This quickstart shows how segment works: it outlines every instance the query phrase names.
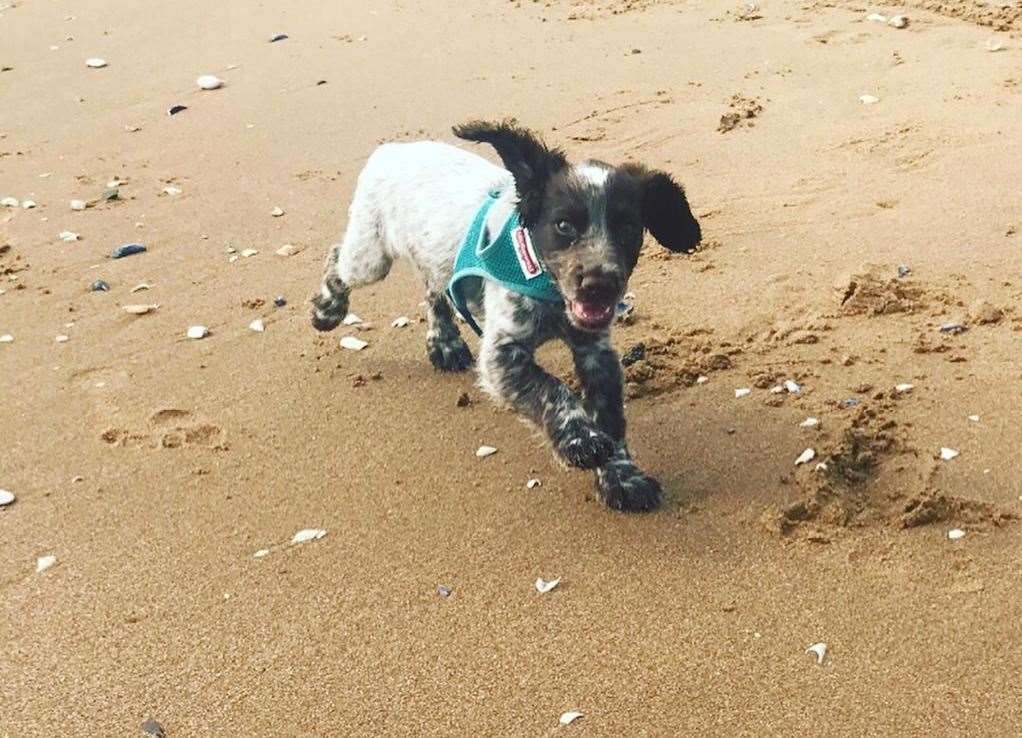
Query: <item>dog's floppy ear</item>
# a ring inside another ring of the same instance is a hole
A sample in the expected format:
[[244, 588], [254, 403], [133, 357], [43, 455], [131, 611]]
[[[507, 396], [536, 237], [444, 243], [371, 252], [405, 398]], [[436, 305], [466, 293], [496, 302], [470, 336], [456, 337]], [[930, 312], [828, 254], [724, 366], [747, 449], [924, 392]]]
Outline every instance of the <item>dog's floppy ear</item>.
[[470, 122], [454, 127], [452, 132], [461, 139], [491, 144], [500, 157], [505, 168], [513, 175], [520, 202], [519, 209], [527, 226], [538, 214], [547, 181], [554, 174], [568, 164], [561, 150], [548, 148], [537, 136], [525, 129], [518, 127], [513, 118], [498, 123], [479, 121]]
[[668, 174], [662, 171], [648, 170], [640, 165], [633, 164], [626, 167], [642, 181], [642, 205], [644, 226], [659, 243], [670, 251], [690, 253], [695, 251], [701, 240], [701, 229], [691, 210], [683, 188]]

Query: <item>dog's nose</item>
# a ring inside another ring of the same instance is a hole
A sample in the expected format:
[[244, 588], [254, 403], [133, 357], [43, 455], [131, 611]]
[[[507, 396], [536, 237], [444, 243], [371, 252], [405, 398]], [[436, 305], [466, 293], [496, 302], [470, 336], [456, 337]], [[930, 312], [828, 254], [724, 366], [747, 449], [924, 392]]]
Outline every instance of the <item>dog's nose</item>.
[[618, 285], [613, 276], [602, 269], [599, 269], [580, 273], [577, 278], [577, 294], [583, 298], [602, 301], [614, 299], [618, 290]]

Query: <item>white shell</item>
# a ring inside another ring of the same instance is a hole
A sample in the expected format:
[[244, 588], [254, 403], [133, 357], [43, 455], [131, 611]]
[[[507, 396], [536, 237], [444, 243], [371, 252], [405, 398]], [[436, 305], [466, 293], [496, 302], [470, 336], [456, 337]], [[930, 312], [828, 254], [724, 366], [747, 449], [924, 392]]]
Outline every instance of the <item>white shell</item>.
[[400, 316], [393, 321], [391, 325], [395, 328], [400, 328], [407, 327], [411, 322], [409, 318], [405, 316]]
[[4, 489], [0, 489], [0, 507], [3, 507], [12, 504], [16, 499], [14, 494]]
[[144, 315], [154, 311], [159, 308], [159, 304], [129, 304], [122, 307], [123, 310], [128, 313], [134, 315]]
[[67, 231], [62, 231], [59, 235], [60, 240], [67, 242], [72, 242], [80, 240], [80, 237], [78, 233]]
[[168, 186], [163, 188], [162, 193], [171, 196], [175, 196], [180, 194], [183, 192], [180, 188], [173, 186]]
[[302, 529], [293, 535], [291, 542], [294, 545], [305, 543], [321, 539], [327, 534], [327, 531], [323, 529]]
[[538, 577], [534, 584], [538, 593], [546, 593], [556, 588], [560, 584], [560, 579], [546, 580]]
[[967, 418], [972, 422], [980, 422], [980, 416], [978, 415], [971, 415]]
[[796, 460], [795, 463], [796, 466], [808, 463], [814, 459], [816, 455], [815, 450], [811, 448], [807, 448]]
[[734, 393], [736, 399], [740, 399], [750, 395], [752, 391], [750, 388], [738, 388], [740, 389], [735, 389]]
[[907, 27], [909, 23], [907, 16], [901, 15], [895, 15], [890, 18], [887, 23], [889, 26], [900, 29]]
[[87, 203], [83, 200], [78, 199], [74, 199], [70, 201], [70, 208], [74, 211], [82, 211], [86, 209]]
[[871, 22], [884, 23], [888, 21], [887, 17], [881, 14], [877, 13], [872, 13], [866, 16], [866, 20]]
[[794, 381], [789, 379], [785, 381], [783, 385], [785, 390], [789, 393], [794, 394], [800, 394], [802, 390], [802, 387]]
[[986, 50], [990, 52], [998, 52], [1004, 50], [1006, 47], [1003, 41], [996, 37], [990, 37], [985, 43]]
[[367, 342], [352, 336], [345, 336], [340, 339], [340, 346], [346, 349], [356, 351], [360, 351], [368, 346]]
[[701, 385], [706, 383], [710, 380], [709, 379], [708, 377], [704, 375], [699, 375], [696, 380], [696, 384]]
[[583, 713], [576, 711], [569, 711], [562, 714], [559, 719], [560, 725], [565, 726], [569, 725], [576, 720], [583, 717]]
[[342, 322], [344, 325], [349, 326], [358, 325], [363, 323], [363, 321], [360, 317], [353, 313], [349, 313], [343, 318]]
[[815, 469], [816, 472], [822, 473], [827, 471], [829, 467], [825, 462], [821, 462], [816, 464]]
[[56, 564], [57, 560], [56, 556], [52, 555], [47, 555], [38, 558], [36, 564], [36, 573], [41, 573], [47, 570]]
[[64, 334], [60, 334], [55, 337], [55, 342], [60, 343], [65, 343], [69, 341], [69, 336]]
[[259, 253], [257, 249], [248, 248], [241, 251], [241, 256], [247, 258], [253, 257]]
[[879, 102], [879, 98], [873, 95], [865, 94], [859, 97], [860, 103], [867, 105], [871, 105], [875, 104]]
[[800, 422], [800, 427], [805, 428], [813, 428], [818, 427], [820, 423], [819, 419], [812, 417], [807, 417], [801, 424]]
[[914, 389], [914, 385], [910, 383], [902, 383], [895, 386], [895, 392], [900, 394], [905, 393], [909, 393]]
[[807, 654], [814, 654], [816, 657], [818, 665], [822, 665], [824, 661], [827, 651], [827, 643], [822, 642], [809, 645], [804, 652]]
[[301, 252], [304, 248], [293, 244], [285, 244], [275, 251], [278, 256], [289, 257]]
[[21, 207], [26, 210], [36, 208], [36, 202], [31, 200], [26, 200], [21, 203]]
[[948, 531], [947, 536], [949, 540], [954, 541], [962, 539], [967, 534], [964, 530], [955, 528]]
[[107, 66], [107, 62], [101, 58], [88, 58], [85, 63], [87, 67], [94, 68], [102, 68]]
[[944, 447], [940, 448], [940, 458], [945, 461], [949, 461], [955, 458], [960, 455], [959, 451], [955, 449]]
[[526, 484], [527, 489], [534, 489], [541, 486], [542, 482], [538, 479], [529, 479]]
[[11, 197], [5, 197], [0, 200], [0, 206], [10, 208], [16, 208], [20, 206], [20, 202], [17, 198]]
[[9, 334], [0, 335], [0, 343], [13, 343], [14, 339], [13, 335]]
[[481, 445], [476, 452], [476, 457], [483, 458], [494, 455], [497, 451], [497, 448], [491, 446], [485, 445]]
[[214, 90], [223, 86], [224, 84], [223, 80], [213, 75], [201, 75], [196, 79], [196, 83], [200, 89], [207, 90]]
[[284, 210], [278, 206], [273, 208], [270, 214], [274, 217], [280, 217], [286, 214]]
[[187, 328], [186, 336], [190, 339], [198, 340], [204, 338], [210, 333], [206, 326], [198, 325], [194, 325]]
[[769, 390], [771, 394], [782, 394], [785, 390], [784, 386], [780, 385], [776, 385]]
[[271, 553], [269, 549], [261, 549], [254, 552], [253, 557], [257, 559], [262, 558], [267, 556]]
[[151, 289], [151, 285], [147, 283], [140, 283], [134, 287], [130, 291], [130, 293], [135, 293]]
[[260, 319], [256, 319], [251, 321], [248, 326], [249, 330], [260, 333], [265, 331], [265, 326], [264, 322]]

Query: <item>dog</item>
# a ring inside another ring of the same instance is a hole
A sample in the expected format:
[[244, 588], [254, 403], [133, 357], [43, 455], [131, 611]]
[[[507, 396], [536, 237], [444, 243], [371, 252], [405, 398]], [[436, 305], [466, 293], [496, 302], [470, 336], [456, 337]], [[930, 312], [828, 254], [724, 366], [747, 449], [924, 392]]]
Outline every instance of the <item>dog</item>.
[[[547, 146], [539, 137], [512, 121], [470, 122], [452, 129], [459, 139], [492, 145], [504, 165], [500, 167], [462, 148], [434, 141], [383, 144], [372, 153], [358, 179], [343, 240], [329, 249], [321, 289], [312, 299], [312, 325], [321, 332], [335, 329], [348, 312], [350, 290], [384, 279], [396, 258], [408, 258], [425, 282], [427, 311], [426, 350], [435, 369], [451, 373], [469, 369], [474, 359], [455, 322], [454, 306], [481, 335], [477, 369], [480, 386], [499, 403], [518, 412], [545, 432], [559, 458], [572, 467], [595, 471], [598, 495], [610, 509], [645, 512], [659, 506], [662, 486], [635, 464], [626, 445], [622, 367], [608, 334], [647, 233], [672, 252], [693, 252], [701, 241], [701, 230], [681, 186], [667, 173], [631, 163], [615, 167], [593, 159], [572, 165], [561, 150]], [[568, 343], [582, 391], [581, 397], [537, 365], [533, 354], [540, 345], [556, 337]], [[479, 259], [502, 238], [510, 245], [494, 257], [494, 272], [480, 271]], [[514, 271], [517, 282], [504, 280], [506, 268]], [[457, 269], [463, 258], [473, 263]]]

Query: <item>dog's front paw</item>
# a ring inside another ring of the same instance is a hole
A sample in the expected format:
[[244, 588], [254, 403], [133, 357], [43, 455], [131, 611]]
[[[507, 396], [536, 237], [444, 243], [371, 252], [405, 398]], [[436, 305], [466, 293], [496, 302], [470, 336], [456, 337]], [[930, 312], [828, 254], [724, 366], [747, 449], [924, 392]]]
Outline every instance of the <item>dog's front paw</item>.
[[653, 510], [659, 506], [662, 495], [661, 486], [657, 480], [645, 474], [638, 467], [630, 463], [612, 463], [598, 470], [596, 484], [599, 495], [606, 505], [613, 509], [628, 512], [643, 512]]
[[556, 449], [561, 458], [570, 465], [582, 469], [594, 469], [603, 465], [611, 458], [615, 451], [615, 444], [612, 438], [598, 429], [590, 423], [582, 421], [571, 421], [564, 428], [556, 440]]
[[427, 339], [427, 353], [431, 363], [437, 371], [450, 372], [464, 372], [473, 365], [473, 356], [468, 346], [459, 335], [445, 339], [440, 337]]

